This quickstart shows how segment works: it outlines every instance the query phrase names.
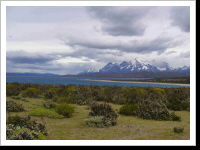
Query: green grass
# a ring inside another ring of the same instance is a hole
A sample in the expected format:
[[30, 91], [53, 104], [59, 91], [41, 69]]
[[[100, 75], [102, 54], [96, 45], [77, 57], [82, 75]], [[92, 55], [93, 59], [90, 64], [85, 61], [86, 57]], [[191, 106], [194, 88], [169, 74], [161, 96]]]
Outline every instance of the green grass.
[[60, 115], [53, 110], [54, 109], [49, 109], [41, 107], [37, 107], [39, 108], [36, 108], [30, 111], [29, 114], [30, 115], [32, 116], [45, 117], [56, 119], [60, 119], [65, 117], [62, 115]]
[[[90, 127], [86, 126], [84, 122], [87, 118], [90, 111], [89, 106], [85, 105], [81, 105], [71, 104], [75, 108], [75, 112], [73, 114], [71, 118], [54, 119], [46, 117], [30, 116], [34, 119], [37, 119], [38, 121], [42, 120], [46, 122], [46, 126], [48, 134], [46, 138], [48, 140], [190, 140], [190, 111], [175, 111], [176, 115], [181, 116], [181, 121], [159, 121], [142, 119], [137, 117], [129, 116], [119, 115], [117, 125], [109, 127], [103, 128]], [[25, 116], [29, 114], [34, 109], [42, 107], [43, 99], [39, 98], [36, 99], [32, 98], [27, 98], [28, 101], [18, 100], [20, 99], [14, 100], [14, 101], [23, 105], [26, 111], [22, 112], [10, 113], [10, 115], [14, 115], [19, 114], [17, 115]], [[184, 128], [184, 131], [181, 133], [174, 133], [174, 127]], [[122, 105], [109, 104], [118, 112]], [[13, 99], [7, 96], [7, 100]]]

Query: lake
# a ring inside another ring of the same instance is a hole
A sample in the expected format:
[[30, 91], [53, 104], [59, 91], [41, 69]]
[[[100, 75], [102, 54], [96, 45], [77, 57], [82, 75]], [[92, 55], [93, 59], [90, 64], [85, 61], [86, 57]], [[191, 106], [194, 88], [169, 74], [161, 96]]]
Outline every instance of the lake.
[[[130, 83], [114, 82], [106, 82], [90, 81], [93, 80], [115, 80], [125, 80], [123, 81], [130, 80], [141, 80], [141, 78], [94, 78], [76, 77], [64, 77], [46, 76], [7, 76], [6, 78], [6, 82], [9, 83], [15, 82], [24, 83], [44, 84], [63, 84], [67, 85], [71, 84], [76, 85], [89, 85], [108, 86], [117, 86], [126, 87], [124, 86], [133, 87], [146, 87], [150, 86], [151, 87], [170, 88], [187, 87], [191, 87], [188, 85], [183, 85], [165, 84], [166, 83], [161, 84], [141, 83]], [[146, 79], [145, 77], [144, 79]], [[89, 79], [91, 80], [88, 80]]]

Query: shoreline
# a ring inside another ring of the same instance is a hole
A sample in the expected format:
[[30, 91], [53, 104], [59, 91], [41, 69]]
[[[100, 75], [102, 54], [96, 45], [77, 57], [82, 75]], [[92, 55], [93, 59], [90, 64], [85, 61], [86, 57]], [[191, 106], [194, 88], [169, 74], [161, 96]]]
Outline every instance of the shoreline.
[[122, 81], [118, 81], [114, 80], [116, 81], [112, 80], [101, 80], [89, 79], [80, 79], [84, 81], [85, 80], [85, 81], [89, 81], [104, 82], [111, 82], [126, 83], [137, 83], [152, 84], [160, 84], [165, 85], [163, 84], [168, 85], [175, 85], [186, 86], [190, 86], [190, 84], [186, 84], [176, 83], [169, 83], [155, 82], [148, 82], [134, 81], [124, 81], [126, 80]]

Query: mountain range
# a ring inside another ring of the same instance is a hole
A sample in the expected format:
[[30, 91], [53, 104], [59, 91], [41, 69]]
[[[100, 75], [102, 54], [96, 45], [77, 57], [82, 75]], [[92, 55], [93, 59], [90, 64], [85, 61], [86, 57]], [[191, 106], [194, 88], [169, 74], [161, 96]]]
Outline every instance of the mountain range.
[[174, 68], [170, 67], [168, 63], [164, 62], [162, 63], [165, 64], [164, 67], [159, 67], [152, 64], [150, 62], [136, 59], [132, 60], [134, 61], [124, 61], [120, 63], [114, 63], [110, 62], [98, 71], [96, 69], [92, 68], [86, 70], [80, 73], [79, 72], [79, 76], [81, 74], [101, 73], [131, 73], [148, 72], [154, 72], [152, 73], [161, 72], [168, 72], [185, 73], [190, 73], [190, 67], [186, 66], [181, 66], [177, 68]]

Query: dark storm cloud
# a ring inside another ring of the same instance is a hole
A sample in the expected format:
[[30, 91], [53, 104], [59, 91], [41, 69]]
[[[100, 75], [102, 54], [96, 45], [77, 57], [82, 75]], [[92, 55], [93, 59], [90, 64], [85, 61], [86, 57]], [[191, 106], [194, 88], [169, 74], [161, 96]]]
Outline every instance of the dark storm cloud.
[[139, 36], [143, 35], [146, 28], [141, 22], [142, 17], [146, 15], [149, 10], [153, 8], [154, 7], [116, 7], [104, 6], [106, 7], [100, 6], [93, 6], [91, 7], [87, 7], [87, 11], [88, 10], [90, 15], [95, 18], [99, 20], [103, 23], [102, 30], [103, 31], [110, 35], [115, 36]]
[[50, 55], [45, 55], [33, 53], [26, 52], [21, 50], [22, 51], [11, 51], [7, 52], [7, 58], [6, 56], [7, 61], [9, 61], [15, 64], [44, 64], [49, 62], [53, 60], [54, 60], [54, 58], [49, 56]]
[[[177, 41], [174, 39], [168, 37], [164, 37], [160, 36], [152, 40], [146, 40], [140, 41], [142, 40], [136, 40], [127, 42], [119, 41], [111, 41], [113, 42], [107, 41], [95, 41], [88, 39], [79, 39], [77, 40], [75, 39], [67, 40], [66, 44], [72, 47], [80, 47], [86, 49], [86, 48], [91, 49], [96, 49], [103, 50], [108, 49], [115, 50], [119, 50], [119, 52], [132, 53], [150, 53], [155, 51], [159, 54], [163, 53], [166, 49], [178, 46], [178, 45], [182, 44], [183, 41]], [[98, 51], [96, 50], [95, 50], [96, 53]], [[93, 52], [91, 53], [94, 53], [94, 50]]]
[[190, 32], [190, 7], [188, 6], [180, 6], [178, 7], [173, 7], [171, 11], [171, 21], [172, 19], [171, 25], [176, 26], [178, 26], [182, 31], [186, 32]]

